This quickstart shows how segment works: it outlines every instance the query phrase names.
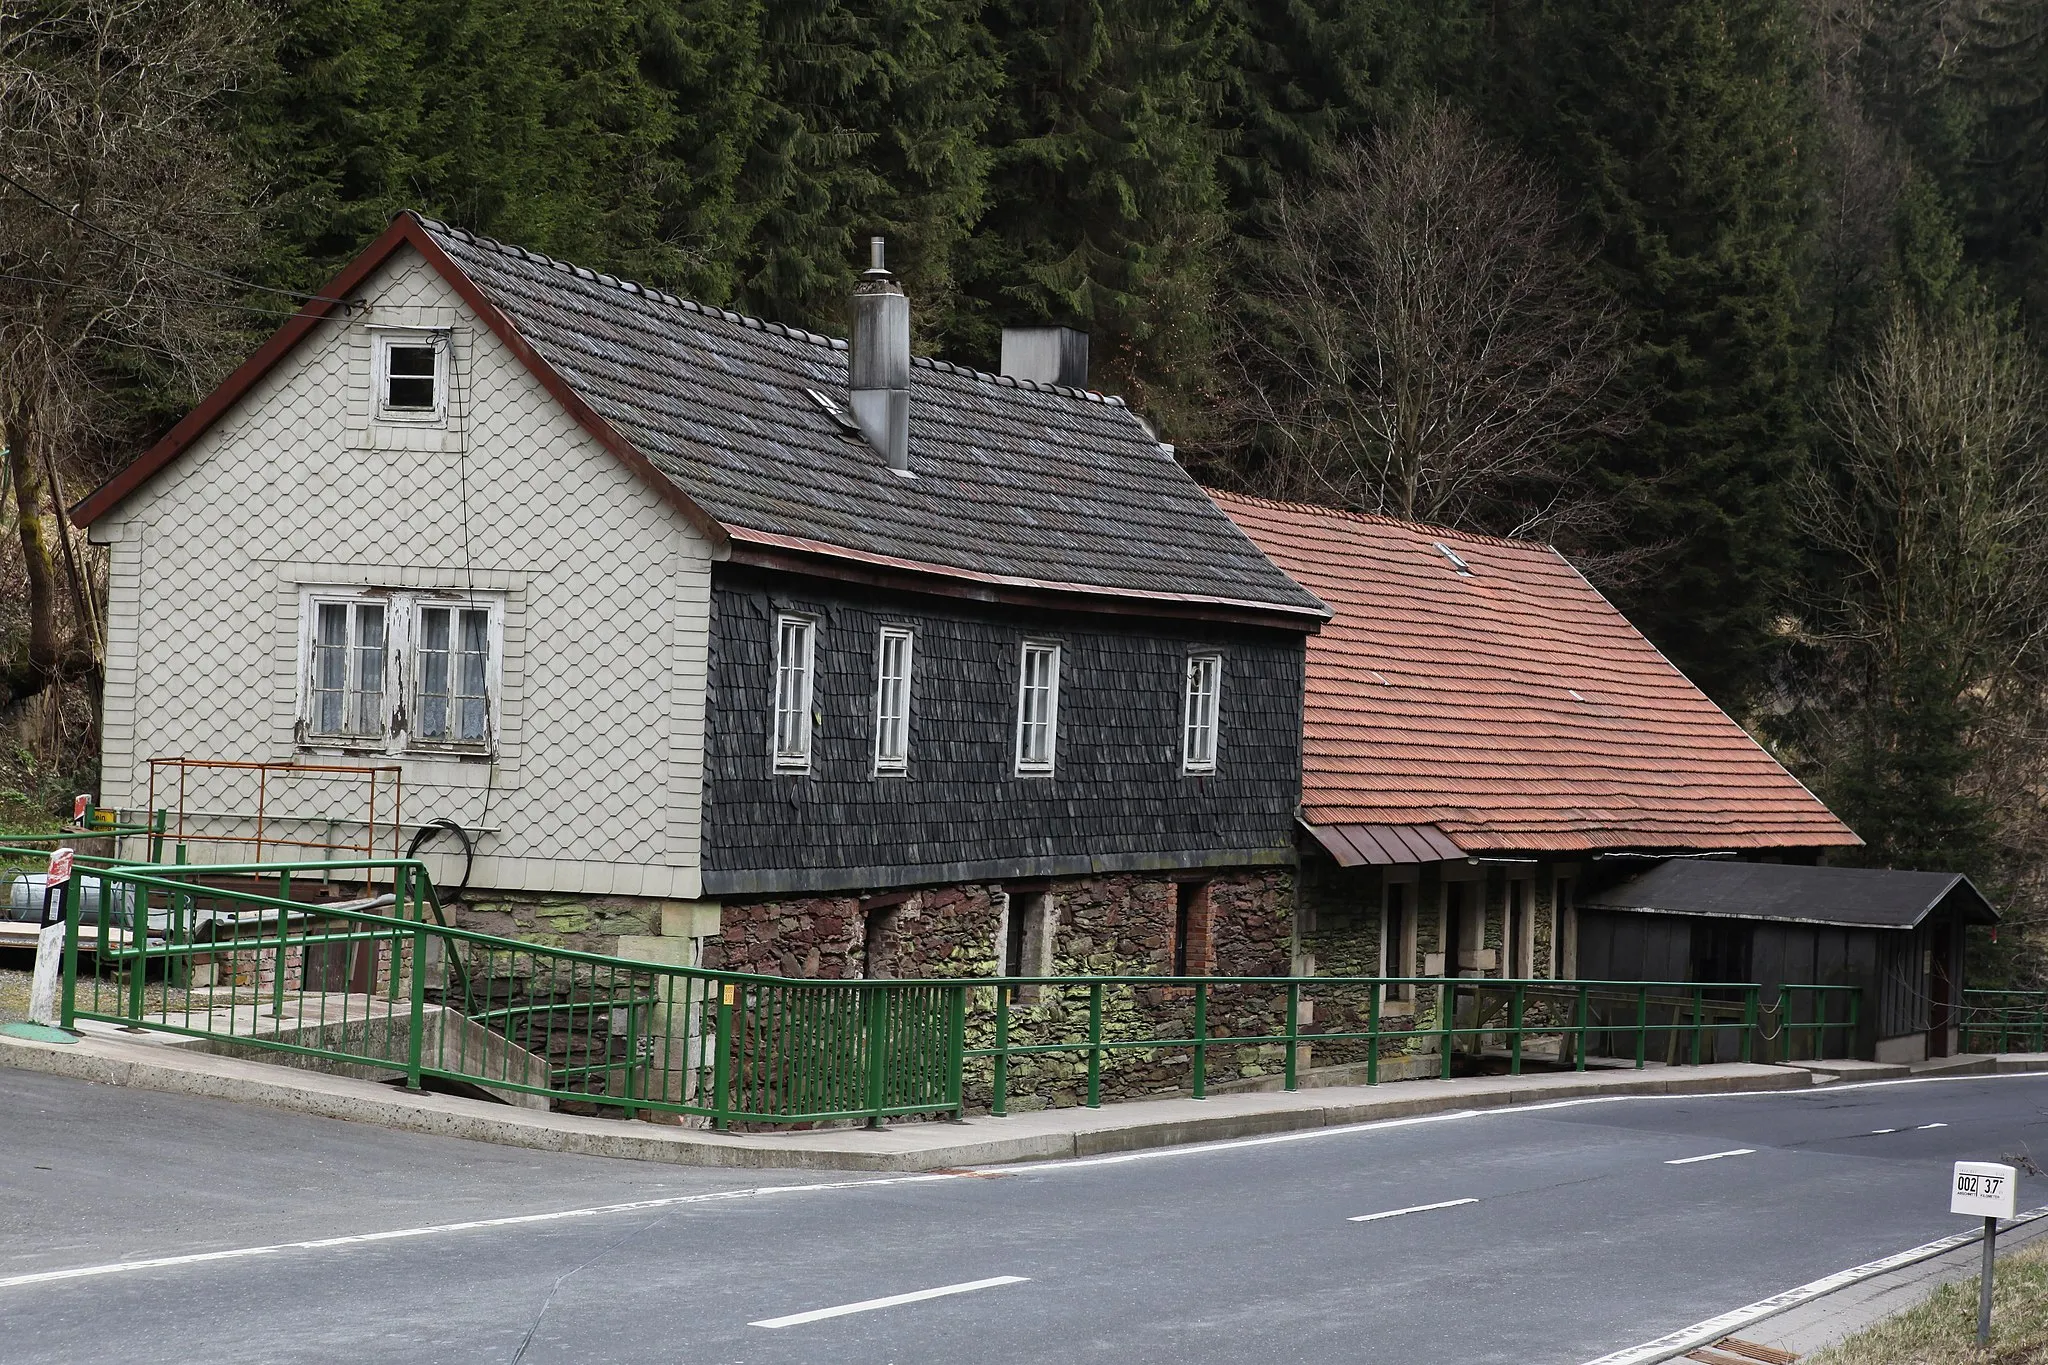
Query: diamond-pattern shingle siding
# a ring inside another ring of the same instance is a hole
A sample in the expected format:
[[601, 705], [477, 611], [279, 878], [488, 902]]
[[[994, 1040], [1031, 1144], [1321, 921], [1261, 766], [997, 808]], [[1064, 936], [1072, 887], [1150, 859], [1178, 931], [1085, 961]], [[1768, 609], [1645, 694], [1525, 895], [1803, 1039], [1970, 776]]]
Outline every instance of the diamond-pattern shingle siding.
[[[1854, 834], [1663, 657], [1561, 556], [1547, 546], [1470, 535], [1342, 511], [1218, 494], [1217, 501], [1274, 561], [1331, 605], [1337, 614], [1308, 645], [1304, 746], [1304, 813], [1313, 825], [1434, 826], [1466, 851], [1587, 851], [1605, 848], [1805, 848], [1854, 844]], [[1470, 576], [1459, 573], [1440, 544], [1469, 564]]]
[[743, 540], [748, 532], [1003, 579], [1258, 604], [1314, 613], [1319, 604], [1266, 561], [1118, 400], [1008, 381], [920, 358], [912, 371], [910, 457], [916, 479], [901, 478], [862, 438], [847, 435], [804, 391], [844, 396], [848, 379], [844, 343], [706, 308], [428, 222], [433, 238], [584, 401], [687, 495]]
[[[323, 323], [170, 466], [94, 525], [95, 537], [113, 543], [103, 799], [140, 807], [150, 756], [286, 760], [293, 759], [301, 585], [462, 588], [505, 594], [506, 614], [499, 762], [407, 758], [404, 814], [408, 827], [440, 815], [490, 831], [474, 876], [481, 886], [696, 896], [710, 549], [665, 500], [584, 430], [419, 256], [405, 251], [364, 284], [369, 314]], [[451, 327], [455, 354], [454, 402], [446, 432], [382, 429], [368, 419], [371, 326]], [[342, 815], [337, 840], [361, 839], [345, 820], [363, 809], [364, 788], [296, 782], [270, 792], [271, 812]], [[217, 776], [187, 795], [192, 810], [251, 810], [254, 782]], [[453, 858], [436, 875], [460, 875]]]

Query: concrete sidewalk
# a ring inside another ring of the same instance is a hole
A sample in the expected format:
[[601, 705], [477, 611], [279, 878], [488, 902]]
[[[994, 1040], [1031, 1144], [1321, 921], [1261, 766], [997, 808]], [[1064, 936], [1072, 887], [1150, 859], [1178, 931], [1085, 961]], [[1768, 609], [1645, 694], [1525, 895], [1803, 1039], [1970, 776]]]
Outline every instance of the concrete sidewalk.
[[1396, 1082], [1385, 1084], [1116, 1103], [1099, 1109], [1071, 1108], [953, 1121], [900, 1122], [883, 1131], [849, 1128], [780, 1133], [720, 1134], [701, 1129], [543, 1112], [442, 1095], [409, 1093], [389, 1085], [166, 1046], [167, 1035], [134, 1035], [92, 1024], [78, 1043], [50, 1044], [0, 1036], [0, 1065], [125, 1086], [202, 1096], [525, 1148], [694, 1165], [888, 1171], [918, 1171], [1103, 1154], [1444, 1112], [1593, 1096], [1681, 1094], [1805, 1088], [1814, 1082], [1809, 1072], [1792, 1068], [1744, 1064]]

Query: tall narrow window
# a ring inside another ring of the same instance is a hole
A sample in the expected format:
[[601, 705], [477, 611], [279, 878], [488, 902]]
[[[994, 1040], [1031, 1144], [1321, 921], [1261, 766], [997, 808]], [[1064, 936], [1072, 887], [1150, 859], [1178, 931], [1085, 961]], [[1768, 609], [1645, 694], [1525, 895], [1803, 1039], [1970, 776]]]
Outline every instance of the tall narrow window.
[[489, 729], [490, 614], [486, 609], [422, 606], [418, 613], [416, 734], [419, 739], [458, 744], [476, 744], [487, 740]]
[[380, 602], [316, 602], [309, 683], [311, 728], [315, 734], [343, 736], [381, 736], [385, 730], [384, 680], [386, 653], [386, 606]]
[[1184, 771], [1190, 773], [1211, 773], [1216, 768], [1218, 711], [1221, 659], [1219, 655], [1192, 655], [1188, 661], [1184, 718]]
[[[1389, 979], [1413, 975], [1413, 918], [1410, 898], [1411, 888], [1407, 883], [1390, 883], [1385, 887], [1384, 898], [1380, 975]], [[1383, 996], [1384, 1001], [1413, 1001], [1413, 986], [1409, 983], [1397, 982], [1386, 987]]]
[[909, 628], [883, 627], [880, 637], [878, 668], [875, 769], [879, 773], [904, 773], [907, 769], [913, 637]]
[[1020, 773], [1049, 773], [1053, 770], [1056, 744], [1060, 651], [1057, 645], [1027, 642], [1023, 645], [1016, 743], [1016, 770]]
[[1213, 963], [1208, 886], [1207, 882], [1174, 882], [1172, 886], [1174, 916], [1171, 967], [1172, 976], [1210, 975]]
[[784, 616], [778, 618], [774, 706], [774, 766], [778, 771], [807, 772], [810, 762], [814, 622], [804, 617]]

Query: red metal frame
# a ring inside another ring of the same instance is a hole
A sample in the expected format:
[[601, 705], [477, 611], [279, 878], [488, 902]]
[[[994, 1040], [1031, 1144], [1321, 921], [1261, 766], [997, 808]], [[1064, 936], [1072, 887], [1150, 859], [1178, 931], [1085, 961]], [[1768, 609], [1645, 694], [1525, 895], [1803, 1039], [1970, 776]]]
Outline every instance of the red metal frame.
[[[253, 813], [231, 812], [227, 817], [254, 815], [254, 861], [262, 862], [265, 847], [318, 850], [324, 857], [347, 856], [378, 857], [379, 834], [388, 829], [390, 858], [400, 857], [402, 833], [402, 768], [396, 764], [364, 765], [195, 759], [179, 757], [149, 759], [149, 793], [146, 810], [168, 809], [169, 791], [164, 792], [166, 806], [159, 807], [159, 770], [170, 769], [176, 773], [175, 821], [166, 837], [173, 843], [251, 843], [245, 834], [200, 834], [187, 830], [187, 775], [194, 770], [255, 772], [258, 795]], [[339, 844], [330, 839], [314, 840], [279, 837], [273, 833], [268, 801], [272, 777], [364, 778], [366, 805], [362, 818], [337, 815], [276, 817], [297, 824], [326, 820], [362, 826], [363, 841]], [[380, 816], [380, 783], [388, 792], [389, 818]]]

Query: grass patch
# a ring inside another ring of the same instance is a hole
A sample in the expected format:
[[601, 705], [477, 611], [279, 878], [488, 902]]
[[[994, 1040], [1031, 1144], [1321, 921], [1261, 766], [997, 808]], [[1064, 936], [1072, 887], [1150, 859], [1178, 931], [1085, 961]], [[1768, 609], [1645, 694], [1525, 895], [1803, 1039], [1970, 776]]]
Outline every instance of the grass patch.
[[2036, 1242], [2020, 1252], [1998, 1258], [1994, 1281], [1992, 1340], [1981, 1350], [1975, 1342], [1979, 1287], [1976, 1277], [1943, 1286], [1921, 1304], [1836, 1345], [1804, 1358], [1800, 1365], [2048, 1365], [2048, 1242]]

